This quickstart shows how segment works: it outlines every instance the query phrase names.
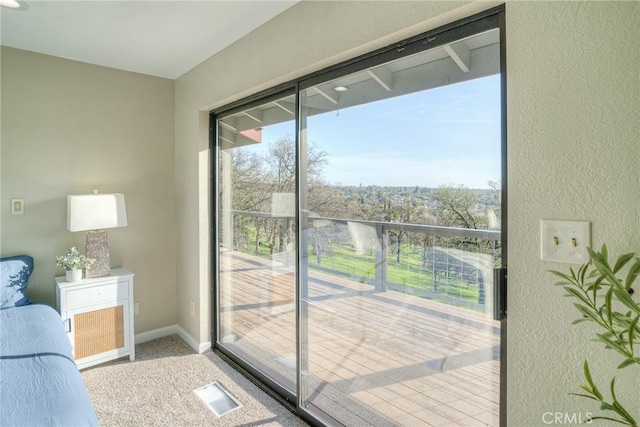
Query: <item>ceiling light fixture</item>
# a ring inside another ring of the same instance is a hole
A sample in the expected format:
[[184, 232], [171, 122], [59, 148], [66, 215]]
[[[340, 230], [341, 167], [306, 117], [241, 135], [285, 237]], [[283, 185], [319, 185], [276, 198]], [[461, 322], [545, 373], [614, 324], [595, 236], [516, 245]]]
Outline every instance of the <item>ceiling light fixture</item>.
[[335, 91], [340, 92], [344, 92], [348, 90], [347, 87], [343, 86], [338, 86], [334, 88]]
[[12, 9], [18, 8], [20, 7], [20, 3], [18, 1], [14, 0], [0, 0], [0, 6], [10, 8], [14, 8]]

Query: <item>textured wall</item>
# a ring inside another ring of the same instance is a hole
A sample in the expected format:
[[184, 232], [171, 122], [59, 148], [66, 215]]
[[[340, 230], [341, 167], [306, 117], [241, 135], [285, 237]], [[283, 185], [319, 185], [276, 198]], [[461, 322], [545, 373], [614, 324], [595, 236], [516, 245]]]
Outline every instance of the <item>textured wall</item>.
[[[26, 253], [35, 257], [35, 270], [28, 289], [29, 296], [34, 300], [55, 306], [54, 276], [63, 274], [63, 270], [55, 268], [55, 257], [74, 245], [84, 250], [85, 233], [71, 233], [66, 228], [66, 198], [68, 194], [90, 193], [94, 188], [104, 192], [121, 192], [125, 194], [128, 218], [128, 227], [109, 230], [112, 267], [125, 266], [135, 273], [135, 298], [140, 304], [140, 315], [135, 318], [135, 328], [138, 333], [176, 323], [175, 242], [175, 221], [173, 191], [174, 174], [173, 155], [174, 81], [100, 67], [9, 48], [2, 47], [1, 202], [1, 225], [0, 248], [3, 256]], [[25, 198], [25, 215], [8, 215], [10, 198]]]
[[[594, 329], [584, 324], [570, 326], [571, 321], [577, 317], [569, 299], [562, 297], [563, 291], [550, 285], [555, 281], [544, 271], [568, 266], [539, 260], [539, 222], [542, 218], [592, 221], [592, 243], [597, 247], [606, 242], [613, 254], [640, 250], [640, 121], [639, 39], [640, 5], [636, 2], [527, 2], [507, 4], [509, 216], [509, 320], [508, 359], [509, 425], [541, 425], [541, 415], [546, 412], [586, 413], [595, 406], [566, 393], [577, 392], [583, 381], [581, 366], [585, 357], [590, 360], [603, 388], [607, 389], [610, 376], [620, 359], [610, 351], [602, 350], [600, 345], [584, 340]], [[627, 401], [633, 400], [637, 414], [640, 370], [630, 368], [618, 375], [627, 387]]]
[[[546, 270], [563, 266], [539, 260], [539, 220], [544, 219], [591, 220], [594, 244], [608, 243], [613, 253], [640, 249], [640, 156], [638, 48], [639, 2], [507, 2], [509, 233], [508, 422], [509, 426], [544, 426], [544, 412], [586, 413], [594, 409], [593, 405], [569, 395], [582, 382], [581, 363], [585, 357], [593, 360], [595, 371], [605, 379], [614, 365], [612, 354], [583, 339], [587, 325], [569, 326], [575, 315], [570, 301], [565, 299]], [[208, 310], [208, 245], [204, 242], [208, 225], [207, 147], [205, 110], [398, 40], [492, 6], [496, 3], [405, 2], [302, 2], [177, 80], [176, 85], [176, 157], [177, 195], [180, 205], [187, 208], [178, 213], [178, 272], [185, 278], [178, 290], [179, 323], [202, 342], [209, 340], [208, 317], [192, 318], [188, 313], [188, 299], [195, 299], [203, 313]], [[628, 376], [621, 379], [621, 393], [637, 397], [640, 378]]]

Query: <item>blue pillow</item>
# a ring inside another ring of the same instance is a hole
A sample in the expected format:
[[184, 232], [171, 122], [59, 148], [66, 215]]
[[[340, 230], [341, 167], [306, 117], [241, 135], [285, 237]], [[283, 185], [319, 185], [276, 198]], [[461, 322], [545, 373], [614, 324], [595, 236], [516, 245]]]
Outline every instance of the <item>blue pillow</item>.
[[0, 258], [0, 308], [5, 308], [26, 305], [31, 303], [25, 293], [29, 278], [32, 273], [34, 265], [32, 256], [20, 255], [16, 256]]

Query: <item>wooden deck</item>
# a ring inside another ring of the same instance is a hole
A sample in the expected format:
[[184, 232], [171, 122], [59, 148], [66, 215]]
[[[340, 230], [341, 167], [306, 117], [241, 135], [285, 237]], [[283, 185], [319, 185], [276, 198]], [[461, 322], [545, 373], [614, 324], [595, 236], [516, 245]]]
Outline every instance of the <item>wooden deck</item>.
[[[308, 295], [302, 297], [303, 322], [301, 326], [303, 341], [307, 336], [307, 364], [302, 366], [301, 394], [307, 409], [324, 411], [345, 425], [354, 426], [376, 425], [439, 426], [497, 426], [499, 405], [499, 356], [500, 338], [499, 323], [480, 313], [392, 291], [377, 292], [369, 285], [317, 272], [309, 271]], [[295, 334], [294, 273], [269, 261], [236, 252], [222, 254], [221, 283], [221, 326], [226, 346], [253, 364], [286, 388], [295, 391]]]

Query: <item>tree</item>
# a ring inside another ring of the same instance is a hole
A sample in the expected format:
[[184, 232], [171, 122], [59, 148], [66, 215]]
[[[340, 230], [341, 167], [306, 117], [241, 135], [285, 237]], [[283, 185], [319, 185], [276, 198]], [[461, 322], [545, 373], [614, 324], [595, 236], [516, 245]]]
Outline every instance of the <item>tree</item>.
[[[391, 196], [387, 201], [385, 211], [385, 220], [389, 222], [394, 222], [408, 224], [413, 224], [418, 223], [424, 217], [420, 215], [419, 206], [416, 199], [412, 195], [406, 194]], [[391, 238], [396, 244], [396, 262], [400, 264], [401, 248], [403, 238], [409, 233], [405, 230], [399, 229], [393, 230], [389, 232]]]
[[259, 209], [261, 205], [267, 198], [263, 192], [258, 191], [262, 181], [261, 177], [264, 172], [262, 160], [258, 154], [246, 149], [243, 148], [231, 151], [231, 170], [230, 183], [222, 182], [221, 189], [231, 188], [232, 202], [233, 209], [250, 211]]
[[[489, 220], [488, 215], [482, 212], [478, 207], [477, 195], [475, 191], [462, 185], [445, 184], [441, 186], [434, 192], [433, 199], [435, 203], [434, 209], [434, 213], [438, 219], [439, 224], [452, 227], [458, 227], [472, 229], [489, 229]], [[493, 241], [488, 241], [475, 238], [460, 238], [454, 243], [448, 241], [449, 245], [462, 247], [464, 249], [470, 245], [476, 248], [477, 252], [492, 254], [495, 256], [494, 260], [495, 264], [500, 262], [500, 256]], [[478, 280], [478, 303], [485, 304], [485, 289], [484, 280]], [[494, 182], [494, 191], [498, 184]], [[447, 237], [442, 240], [450, 240]]]
[[[273, 193], [296, 193], [296, 149], [295, 142], [288, 134], [266, 144], [266, 149], [261, 153], [245, 148], [240, 148], [232, 151], [232, 169], [231, 180], [233, 209], [258, 212], [270, 212]], [[318, 215], [330, 217], [343, 217], [347, 211], [347, 203], [344, 195], [339, 188], [329, 185], [323, 178], [323, 169], [327, 162], [327, 153], [321, 150], [313, 142], [308, 144], [306, 155], [307, 189], [307, 203], [309, 211]], [[238, 219], [239, 224], [250, 225], [256, 229], [256, 251], [258, 251], [262, 236], [266, 238], [271, 253], [282, 251], [289, 232], [281, 219], [262, 218], [255, 217]], [[316, 247], [324, 247], [321, 243]], [[247, 229], [241, 232], [247, 234]]]
[[486, 228], [486, 220], [483, 221], [482, 215], [479, 215], [477, 209], [477, 196], [474, 190], [468, 188], [463, 185], [443, 184], [434, 192], [433, 199], [435, 203], [434, 212], [439, 224], [446, 226], [473, 229]]

